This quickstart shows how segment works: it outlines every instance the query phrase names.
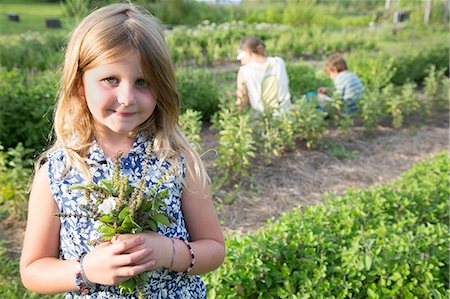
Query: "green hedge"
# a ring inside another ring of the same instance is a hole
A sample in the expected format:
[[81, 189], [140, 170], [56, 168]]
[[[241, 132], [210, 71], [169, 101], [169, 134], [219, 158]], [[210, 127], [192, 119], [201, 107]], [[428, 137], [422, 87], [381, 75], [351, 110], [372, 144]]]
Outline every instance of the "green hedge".
[[366, 191], [350, 190], [343, 196], [329, 200], [324, 204], [295, 209], [274, 222], [268, 224], [267, 228], [241, 236], [228, 236], [227, 241], [227, 257], [221, 268], [204, 276], [209, 290], [209, 298], [448, 298], [449, 265], [448, 254], [449, 235], [448, 212], [450, 158], [447, 153], [441, 153], [431, 160], [417, 164], [394, 183]]

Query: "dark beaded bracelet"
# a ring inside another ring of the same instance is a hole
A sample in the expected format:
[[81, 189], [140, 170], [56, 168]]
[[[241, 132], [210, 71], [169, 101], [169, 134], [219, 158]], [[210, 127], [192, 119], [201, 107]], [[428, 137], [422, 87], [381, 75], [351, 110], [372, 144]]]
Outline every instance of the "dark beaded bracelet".
[[189, 242], [188, 241], [181, 237], [179, 239], [185, 243], [188, 248], [189, 252], [191, 256], [191, 262], [188, 268], [183, 272], [178, 272], [177, 275], [184, 275], [189, 273], [192, 269], [195, 263], [195, 255], [193, 250]]

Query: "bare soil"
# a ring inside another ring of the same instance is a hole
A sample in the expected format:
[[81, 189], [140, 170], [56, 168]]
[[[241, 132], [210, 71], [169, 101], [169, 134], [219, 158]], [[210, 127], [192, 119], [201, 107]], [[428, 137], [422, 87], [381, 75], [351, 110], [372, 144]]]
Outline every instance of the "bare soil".
[[[435, 114], [430, 121], [419, 126], [417, 120], [412, 120], [401, 129], [394, 129], [388, 126], [381, 126], [374, 132], [369, 132], [360, 126], [353, 126], [347, 135], [331, 129], [324, 139], [325, 143], [342, 144], [345, 148], [344, 153], [351, 154], [349, 158], [338, 157], [324, 146], [308, 151], [300, 141], [295, 149], [276, 158], [268, 166], [262, 160], [254, 159], [254, 166], [251, 170], [251, 178], [245, 181], [242, 188], [235, 195], [232, 188], [226, 188], [214, 194], [214, 200], [218, 205], [218, 212], [221, 223], [226, 233], [235, 232], [242, 233], [254, 231], [264, 226], [266, 221], [296, 207], [320, 203], [324, 194], [331, 191], [341, 195], [347, 188], [365, 188], [382, 184], [393, 180], [411, 167], [413, 163], [426, 159], [441, 151], [449, 151], [449, 116], [448, 112]], [[2, 220], [0, 224], [0, 240], [8, 241], [11, 255], [17, 256], [20, 252], [25, 222]], [[203, 150], [215, 149], [217, 143], [217, 132], [206, 127], [202, 132]], [[212, 162], [214, 157], [209, 153], [206, 163], [209, 173], [213, 174]], [[233, 197], [234, 203], [226, 203]]]
[[[297, 148], [273, 160], [271, 164], [265, 166], [262, 160], [255, 160], [251, 173], [252, 178], [245, 182], [243, 188], [233, 197], [232, 188], [218, 192], [213, 199], [220, 204], [219, 217], [226, 232], [236, 232], [243, 233], [256, 230], [262, 227], [266, 221], [294, 208], [294, 207], [320, 203], [324, 194], [331, 191], [341, 195], [348, 188], [365, 188], [382, 184], [393, 180], [410, 168], [412, 164], [430, 157], [441, 151], [449, 151], [449, 113], [440, 113], [433, 116], [433, 119], [419, 127], [406, 123], [407, 128], [397, 129], [382, 125], [374, 132], [369, 133], [365, 128], [358, 126], [352, 127], [348, 134], [341, 134], [333, 129], [324, 139], [325, 143], [342, 144], [345, 148], [344, 153], [351, 154], [349, 158], [339, 158], [323, 146], [313, 150], [307, 150], [302, 144], [298, 144]], [[215, 132], [203, 130], [204, 150], [214, 148], [217, 142]], [[235, 202], [226, 204], [231, 198]], [[417, 120], [408, 120], [414, 124]]]

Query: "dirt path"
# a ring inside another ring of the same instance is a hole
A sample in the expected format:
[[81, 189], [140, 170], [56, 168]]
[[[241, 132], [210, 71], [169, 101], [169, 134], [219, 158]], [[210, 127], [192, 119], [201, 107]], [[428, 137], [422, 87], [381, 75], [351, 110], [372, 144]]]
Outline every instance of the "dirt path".
[[[364, 188], [381, 184], [393, 180], [411, 167], [413, 163], [426, 159], [441, 151], [449, 151], [448, 113], [444, 113], [435, 117], [432, 122], [419, 128], [412, 127], [398, 130], [387, 127], [381, 127], [374, 133], [369, 135], [363, 127], [354, 127], [348, 137], [339, 136], [335, 132], [326, 136], [325, 140], [345, 145], [347, 152], [354, 151], [354, 157], [350, 159], [342, 159], [331, 156], [325, 149], [308, 151], [300, 147], [274, 160], [272, 164], [265, 166], [255, 161], [255, 166], [251, 171], [254, 177], [251, 181], [252, 191], [244, 188], [237, 196], [234, 203], [230, 205], [223, 204], [219, 211], [219, 217], [225, 230], [230, 231], [248, 232], [262, 227], [265, 221], [273, 217], [277, 218], [281, 213], [288, 211], [299, 205], [303, 206], [320, 202], [324, 193], [329, 192], [341, 193], [348, 188]], [[205, 146], [214, 145], [213, 133], [209, 132], [204, 132]], [[220, 191], [214, 199], [220, 202], [226, 200], [227, 195]]]

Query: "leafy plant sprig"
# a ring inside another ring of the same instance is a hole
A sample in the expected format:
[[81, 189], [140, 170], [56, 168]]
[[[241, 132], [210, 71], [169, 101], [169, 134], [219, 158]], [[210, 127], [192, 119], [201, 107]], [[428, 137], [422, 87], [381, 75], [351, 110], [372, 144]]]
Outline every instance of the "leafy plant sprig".
[[[168, 197], [169, 193], [167, 189], [161, 190], [161, 187], [172, 173], [172, 168], [167, 171], [152, 187], [146, 195], [145, 193], [146, 177], [148, 170], [148, 158], [151, 153], [151, 146], [149, 146], [143, 164], [142, 176], [136, 186], [130, 186], [128, 176], [120, 176], [120, 164], [119, 160], [123, 153], [119, 152], [115, 158], [113, 179], [101, 180], [97, 183], [79, 184], [71, 186], [68, 190], [83, 190], [84, 194], [84, 200], [80, 205], [86, 214], [59, 213], [57, 216], [62, 217], [71, 217], [88, 218], [102, 223], [97, 230], [102, 234], [101, 238], [88, 242], [89, 245], [95, 245], [110, 240], [115, 236], [121, 234], [136, 234], [146, 230], [156, 231], [158, 223], [169, 226], [177, 220], [160, 209], [167, 206], [163, 200]], [[145, 281], [145, 273], [132, 278], [120, 284], [119, 287], [122, 293], [130, 293], [136, 290], [140, 299], [144, 297], [140, 287]]]

